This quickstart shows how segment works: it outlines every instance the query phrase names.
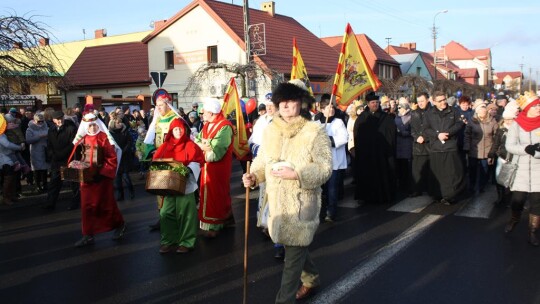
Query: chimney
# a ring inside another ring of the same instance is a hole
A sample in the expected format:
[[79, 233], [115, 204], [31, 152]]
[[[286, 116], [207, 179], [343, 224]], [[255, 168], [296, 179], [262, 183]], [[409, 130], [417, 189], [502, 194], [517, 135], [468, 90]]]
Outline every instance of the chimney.
[[95, 37], [96, 39], [99, 38], [107, 37], [107, 33], [106, 29], [97, 29], [99, 30], [95, 30]]
[[415, 51], [416, 49], [416, 43], [414, 42], [410, 42], [406, 43], [402, 43], [401, 42], [400, 47], [407, 48], [408, 50]]
[[166, 19], [164, 20], [160, 20], [154, 21], [153, 26], [154, 24], [154, 29], [158, 29], [164, 26], [167, 21]]
[[13, 45], [13, 47], [11, 48], [16, 49], [22, 49], [23, 47], [23, 46], [22, 42], [14, 42]]
[[50, 42], [49, 38], [40, 38], [39, 43], [40, 46], [48, 46], [49, 44], [49, 40]]
[[266, 11], [270, 16], [274, 16], [275, 14], [275, 2], [273, 1], [269, 1], [261, 3], [261, 9], [262, 11]]

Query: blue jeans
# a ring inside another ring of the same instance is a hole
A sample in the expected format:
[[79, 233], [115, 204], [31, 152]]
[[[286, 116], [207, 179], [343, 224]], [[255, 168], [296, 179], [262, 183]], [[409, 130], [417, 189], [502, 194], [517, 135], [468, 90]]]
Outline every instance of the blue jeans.
[[326, 195], [326, 215], [334, 219], [336, 215], [337, 203], [339, 199], [339, 189], [341, 182], [341, 175], [339, 170], [333, 170], [330, 179], [325, 183], [323, 187], [323, 191]]

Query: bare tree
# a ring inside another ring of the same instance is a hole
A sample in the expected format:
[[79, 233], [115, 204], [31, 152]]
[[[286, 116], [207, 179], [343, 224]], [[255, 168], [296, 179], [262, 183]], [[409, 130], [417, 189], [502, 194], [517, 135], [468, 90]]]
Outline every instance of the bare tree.
[[60, 62], [49, 45], [52, 35], [47, 25], [37, 20], [38, 16], [19, 16], [13, 14], [11, 15], [0, 15], [0, 94], [28, 94], [25, 89], [33, 83], [50, 81], [51, 77], [61, 77], [63, 72]]
[[211, 89], [210, 85], [217, 82], [226, 85], [231, 77], [239, 77], [241, 81], [239, 89], [241, 95], [251, 97], [248, 91], [249, 86], [248, 82], [253, 81], [257, 82], [259, 80], [266, 81], [270, 81], [269, 86], [271, 88], [276, 84], [283, 80], [283, 75], [275, 70], [265, 69], [252, 62], [244, 65], [236, 63], [231, 64], [223, 63], [210, 63], [202, 65], [189, 79], [186, 87], [183, 92], [183, 97], [190, 97], [199, 96], [207, 91], [212, 96], [220, 97], [224, 94], [220, 89]]

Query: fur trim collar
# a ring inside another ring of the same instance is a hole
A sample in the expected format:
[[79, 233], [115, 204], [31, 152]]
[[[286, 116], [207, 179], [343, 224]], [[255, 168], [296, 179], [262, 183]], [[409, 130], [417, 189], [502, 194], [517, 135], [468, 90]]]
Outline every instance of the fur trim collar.
[[272, 123], [276, 125], [283, 135], [283, 136], [287, 138], [291, 138], [295, 136], [303, 127], [308, 121], [304, 118], [301, 116], [299, 116], [295, 118], [290, 122], [288, 122], [284, 121], [281, 117], [277, 116], [275, 116]]

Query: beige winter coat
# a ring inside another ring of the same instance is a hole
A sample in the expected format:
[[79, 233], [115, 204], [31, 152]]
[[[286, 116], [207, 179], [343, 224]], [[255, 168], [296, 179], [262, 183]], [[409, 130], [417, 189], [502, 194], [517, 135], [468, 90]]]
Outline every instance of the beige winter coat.
[[[330, 178], [332, 171], [332, 163], [331, 144], [328, 136], [321, 125], [304, 119], [300, 117], [289, 123], [276, 116], [273, 121], [265, 130], [262, 144], [251, 168], [251, 172], [256, 176], [257, 183], [266, 182], [266, 187], [269, 209], [268, 227], [271, 238], [274, 242], [290, 246], [308, 246], [312, 241], [319, 224], [319, 216], [321, 205], [321, 186]], [[300, 180], [285, 180], [271, 176], [272, 164], [280, 161], [286, 161], [293, 165]]]
[[525, 152], [525, 148], [529, 145], [533, 145], [540, 142], [540, 127], [528, 133], [515, 122], [509, 127], [505, 145], [507, 150], [507, 151], [513, 155], [512, 162], [518, 164], [518, 167], [514, 181], [510, 191], [530, 192], [540, 192], [540, 152], [535, 153], [534, 157]]

